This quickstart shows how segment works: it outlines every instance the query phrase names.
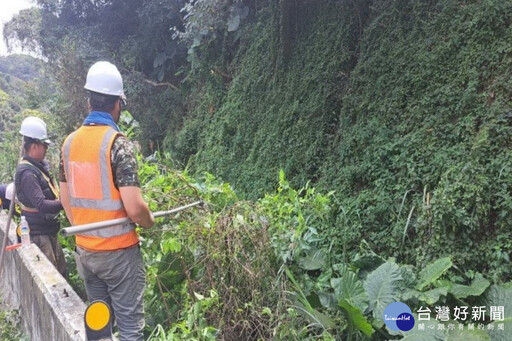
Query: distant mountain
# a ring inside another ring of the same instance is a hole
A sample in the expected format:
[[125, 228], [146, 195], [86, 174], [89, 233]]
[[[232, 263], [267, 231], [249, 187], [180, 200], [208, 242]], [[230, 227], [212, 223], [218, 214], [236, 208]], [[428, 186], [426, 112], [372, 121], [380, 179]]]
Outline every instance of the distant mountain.
[[28, 100], [34, 91], [32, 90], [34, 86], [29, 84], [37, 81], [42, 75], [43, 69], [43, 65], [42, 61], [27, 55], [19, 55], [2, 56], [0, 58], [0, 132], [6, 130], [7, 126], [14, 124], [14, 119], [15, 115], [23, 110], [27, 105]]
[[41, 113], [48, 113], [55, 100], [54, 96], [56, 91], [55, 84], [51, 72], [47, 72], [45, 63], [41, 60], [28, 55], [14, 54], [7, 56], [0, 56], [0, 141], [2, 138], [2, 134], [7, 131], [17, 131], [19, 123], [19, 119], [18, 114], [27, 115], [32, 114], [26, 110], [35, 110]]
[[22, 80], [26, 81], [30, 81], [40, 76], [41, 76], [43, 63], [41, 60], [35, 58], [28, 55], [15, 54], [11, 55], [5, 56], [0, 56], [0, 73], [6, 74], [12, 76], [14, 76]]

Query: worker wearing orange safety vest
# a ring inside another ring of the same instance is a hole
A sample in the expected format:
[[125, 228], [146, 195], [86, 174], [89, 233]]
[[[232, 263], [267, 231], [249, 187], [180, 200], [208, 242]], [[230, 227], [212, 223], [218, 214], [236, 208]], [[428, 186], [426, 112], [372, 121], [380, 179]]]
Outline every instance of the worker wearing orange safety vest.
[[[151, 227], [155, 221], [142, 197], [137, 172], [136, 160], [131, 143], [120, 131], [117, 125], [125, 99], [122, 78], [116, 67], [109, 62], [97, 62], [89, 69], [85, 87], [88, 92], [88, 102], [90, 111], [82, 126], [67, 137], [62, 147], [60, 174], [61, 202], [72, 225], [78, 225], [120, 218], [128, 217], [135, 223], [145, 228]], [[102, 300], [111, 305], [117, 322], [121, 340], [143, 340], [144, 317], [143, 304], [143, 296], [145, 284], [145, 274], [135, 224], [127, 223], [76, 235], [76, 250], [75, 255], [78, 272], [84, 280], [89, 301]]]

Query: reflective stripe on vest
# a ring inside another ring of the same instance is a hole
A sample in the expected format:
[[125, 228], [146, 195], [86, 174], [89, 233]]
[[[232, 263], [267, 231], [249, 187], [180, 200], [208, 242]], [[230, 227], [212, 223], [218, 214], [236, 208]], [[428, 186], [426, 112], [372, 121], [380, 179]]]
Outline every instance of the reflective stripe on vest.
[[[126, 217], [127, 215], [122, 202], [119, 190], [114, 185], [110, 158], [112, 145], [119, 133], [108, 126], [83, 126], [67, 137], [62, 149], [63, 162], [70, 199], [70, 207], [74, 225], [78, 225]], [[76, 235], [76, 244], [85, 249], [92, 251], [109, 251], [126, 248], [137, 244], [139, 240], [133, 224], [124, 224]]]
[[[23, 159], [18, 163], [20, 164], [29, 165], [41, 175], [43, 179], [47, 182], [50, 189], [54, 195], [55, 196], [55, 200], [59, 200], [59, 191], [57, 187], [51, 179], [50, 177], [49, 177], [42, 171], [36, 166], [31, 163], [30, 161]], [[16, 203], [20, 206], [22, 210], [33, 213], [39, 213], [38, 209], [30, 207], [27, 206], [22, 203], [16, 198]]]

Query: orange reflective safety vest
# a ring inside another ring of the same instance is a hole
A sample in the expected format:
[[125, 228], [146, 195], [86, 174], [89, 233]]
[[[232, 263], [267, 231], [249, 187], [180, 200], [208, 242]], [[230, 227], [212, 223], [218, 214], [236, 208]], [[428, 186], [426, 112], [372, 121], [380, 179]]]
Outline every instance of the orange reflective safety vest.
[[[114, 184], [111, 165], [111, 148], [116, 137], [121, 134], [109, 126], [82, 126], [66, 138], [62, 148], [63, 162], [70, 199], [70, 206], [74, 224], [78, 225], [109, 220], [119, 218], [127, 217], [119, 191]], [[76, 245], [90, 251], [112, 251], [127, 248], [138, 244], [139, 240], [133, 224], [127, 223], [76, 235]]]

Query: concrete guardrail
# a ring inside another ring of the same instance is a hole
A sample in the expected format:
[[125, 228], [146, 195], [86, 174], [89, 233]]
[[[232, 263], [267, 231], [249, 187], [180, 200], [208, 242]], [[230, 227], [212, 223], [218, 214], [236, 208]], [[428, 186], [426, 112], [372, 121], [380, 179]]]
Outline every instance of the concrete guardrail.
[[[42, 253], [36, 245], [31, 245], [11, 251], [7, 251], [4, 259], [3, 270], [0, 280], [0, 298], [5, 306], [11, 309], [17, 309], [20, 314], [23, 331], [33, 341], [51, 341], [86, 340], [83, 318], [86, 307], [84, 303], [67, 282]], [[5, 234], [7, 218], [6, 213], [0, 213], [0, 242]], [[10, 229], [9, 237], [11, 242], [16, 241], [13, 224]]]

